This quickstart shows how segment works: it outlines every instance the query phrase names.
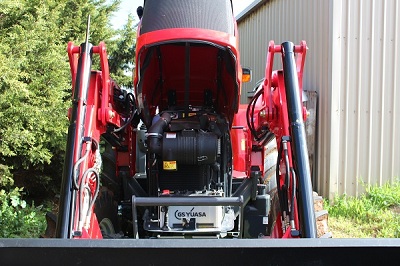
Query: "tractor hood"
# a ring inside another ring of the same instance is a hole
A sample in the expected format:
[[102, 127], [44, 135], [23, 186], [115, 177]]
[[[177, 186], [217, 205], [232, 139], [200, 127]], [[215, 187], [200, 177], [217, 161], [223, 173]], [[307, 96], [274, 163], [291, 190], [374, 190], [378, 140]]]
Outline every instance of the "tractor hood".
[[242, 72], [239, 60], [237, 30], [230, 0], [209, 0], [205, 1], [189, 0], [184, 1], [176, 0], [146, 0], [142, 19], [139, 25], [136, 47], [136, 63], [134, 83], [139, 109], [147, 126], [151, 125], [151, 120], [157, 110], [160, 112], [166, 110], [188, 110], [193, 107], [206, 107], [226, 117], [231, 122], [238, 108]]

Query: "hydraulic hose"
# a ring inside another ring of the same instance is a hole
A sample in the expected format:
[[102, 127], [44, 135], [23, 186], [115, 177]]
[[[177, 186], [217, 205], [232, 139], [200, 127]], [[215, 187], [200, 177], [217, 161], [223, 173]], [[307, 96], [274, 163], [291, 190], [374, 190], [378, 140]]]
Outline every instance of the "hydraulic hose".
[[[132, 110], [131, 113], [130, 117], [128, 119], [125, 123], [125, 124], [118, 128], [113, 131], [113, 133], [117, 133], [123, 131], [132, 121], [135, 116], [136, 112], [136, 110]], [[134, 100], [134, 95], [132, 93], [128, 93], [127, 96], [127, 106], [130, 110], [130, 103], [132, 102], [134, 106], [135, 98]]]

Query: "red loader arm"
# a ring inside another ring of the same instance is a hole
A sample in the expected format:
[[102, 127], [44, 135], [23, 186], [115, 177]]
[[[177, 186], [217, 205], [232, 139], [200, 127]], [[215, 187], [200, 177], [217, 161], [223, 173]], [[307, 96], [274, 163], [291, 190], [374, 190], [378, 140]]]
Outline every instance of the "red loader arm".
[[[114, 95], [121, 91], [110, 78], [105, 44], [101, 42], [98, 46], [93, 46], [87, 41], [80, 46], [76, 46], [70, 42], [67, 49], [70, 63], [73, 91], [73, 103], [68, 115], [70, 122], [68, 133], [67, 146], [63, 176], [62, 192], [64, 196], [61, 199], [56, 234], [60, 238], [103, 238], [100, 229], [94, 210], [94, 203], [99, 193], [100, 183], [101, 158], [100, 153], [100, 136], [108, 131], [116, 131], [124, 129], [126, 125], [120, 127], [123, 119], [130, 121], [127, 116], [125, 117], [115, 110]], [[91, 71], [92, 54], [99, 54], [100, 58], [101, 71]]]
[[[287, 42], [277, 46], [271, 40], [268, 50], [265, 78], [256, 92], [247, 109], [247, 117], [248, 125], [253, 137], [250, 142], [253, 150], [263, 151], [263, 146], [275, 135], [278, 149], [278, 156], [276, 169], [277, 187], [279, 199], [280, 211], [271, 237], [295, 237], [300, 236], [310, 238], [316, 237], [316, 230], [310, 172], [309, 168], [308, 155], [305, 137], [304, 122], [307, 113], [302, 104], [302, 77], [307, 47], [304, 41], [297, 46]], [[275, 53], [282, 53], [283, 70], [272, 71]], [[254, 156], [252, 154], [251, 165], [256, 165], [253, 161]], [[295, 52], [297, 57], [295, 60]]]

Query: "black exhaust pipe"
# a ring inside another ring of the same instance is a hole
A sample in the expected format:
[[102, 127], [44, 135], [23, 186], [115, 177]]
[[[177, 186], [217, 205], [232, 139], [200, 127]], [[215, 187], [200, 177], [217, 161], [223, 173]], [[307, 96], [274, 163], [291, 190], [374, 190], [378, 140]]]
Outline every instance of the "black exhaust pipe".
[[287, 103], [290, 126], [290, 132], [292, 139], [292, 145], [294, 166], [297, 171], [299, 191], [299, 209], [302, 236], [306, 238], [317, 238], [317, 231], [314, 208], [313, 197], [313, 191], [311, 181], [311, 177], [309, 165], [308, 154], [305, 129], [304, 125], [302, 104], [300, 98], [298, 78], [294, 54], [294, 45], [290, 42], [284, 42], [282, 45], [282, 56]]

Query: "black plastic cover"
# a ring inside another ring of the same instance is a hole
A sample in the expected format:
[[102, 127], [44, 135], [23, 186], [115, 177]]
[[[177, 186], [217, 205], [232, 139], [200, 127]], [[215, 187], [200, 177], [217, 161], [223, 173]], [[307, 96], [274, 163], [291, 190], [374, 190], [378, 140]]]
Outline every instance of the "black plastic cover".
[[165, 161], [175, 161], [179, 164], [192, 165], [201, 165], [212, 164], [216, 162], [218, 146], [218, 141], [217, 137], [214, 133], [190, 130], [184, 130], [180, 132], [164, 133], [162, 149], [163, 154], [162, 159]]
[[231, 0], [150, 0], [146, 0], [145, 3], [142, 21], [141, 34], [153, 31], [171, 28], [196, 28], [207, 29], [224, 32], [234, 35], [234, 21]]

